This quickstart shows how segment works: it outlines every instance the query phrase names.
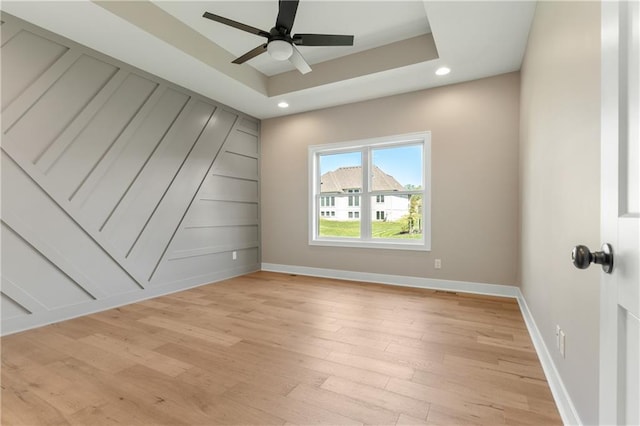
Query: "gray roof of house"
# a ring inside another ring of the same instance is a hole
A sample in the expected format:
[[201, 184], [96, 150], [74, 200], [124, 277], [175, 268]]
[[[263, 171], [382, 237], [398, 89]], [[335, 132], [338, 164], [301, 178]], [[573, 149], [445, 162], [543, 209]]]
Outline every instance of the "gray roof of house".
[[[341, 167], [333, 171], [327, 172], [321, 176], [321, 193], [344, 193], [348, 189], [362, 189], [362, 166], [352, 166], [350, 167]], [[405, 188], [392, 176], [387, 174], [378, 167], [374, 165], [373, 172], [373, 190], [380, 191], [401, 191]]]

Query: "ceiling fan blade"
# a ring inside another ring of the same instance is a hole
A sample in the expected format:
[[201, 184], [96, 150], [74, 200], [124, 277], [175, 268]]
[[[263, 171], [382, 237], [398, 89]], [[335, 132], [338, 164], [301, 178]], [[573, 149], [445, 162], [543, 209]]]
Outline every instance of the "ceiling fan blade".
[[267, 51], [267, 45], [266, 43], [264, 44], [259, 46], [255, 48], [234, 60], [232, 63], [239, 64], [241, 64]]
[[264, 31], [254, 27], [241, 23], [232, 20], [224, 17], [207, 12], [204, 12], [203, 17], [226, 25], [257, 35], [268, 38], [270, 36], [269, 32]]
[[279, 0], [279, 12], [276, 21], [276, 28], [287, 34], [291, 33], [292, 28], [295, 18], [298, 6], [299, 0]]
[[294, 45], [292, 45], [293, 49], [292, 55], [288, 60], [298, 69], [301, 74], [305, 74], [311, 71], [311, 68], [304, 58], [298, 50]]
[[297, 34], [292, 37], [293, 41], [296, 45], [307, 46], [353, 46], [354, 39], [354, 35], [342, 35], [320, 34]]

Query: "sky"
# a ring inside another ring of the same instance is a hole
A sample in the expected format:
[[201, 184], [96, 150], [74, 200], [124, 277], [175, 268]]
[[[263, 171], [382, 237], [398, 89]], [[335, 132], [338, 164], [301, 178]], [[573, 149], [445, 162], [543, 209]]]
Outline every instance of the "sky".
[[[387, 148], [373, 150], [373, 164], [377, 166], [386, 173], [394, 177], [404, 186], [408, 184], [418, 185], [422, 185], [422, 147], [418, 145]], [[340, 167], [353, 166], [362, 166], [361, 152], [352, 152], [339, 154], [323, 155], [320, 158], [320, 174], [335, 170]]]

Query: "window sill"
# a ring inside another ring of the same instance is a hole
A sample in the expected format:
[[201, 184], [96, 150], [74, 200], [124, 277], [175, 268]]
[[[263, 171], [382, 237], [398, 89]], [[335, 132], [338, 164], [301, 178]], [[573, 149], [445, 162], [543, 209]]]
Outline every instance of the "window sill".
[[416, 251], [430, 251], [430, 244], [421, 241], [413, 243], [414, 242], [398, 242], [387, 240], [376, 241], [370, 240], [361, 240], [337, 239], [322, 239], [309, 240], [309, 245], [314, 246], [341, 247], [375, 249], [407, 250]]

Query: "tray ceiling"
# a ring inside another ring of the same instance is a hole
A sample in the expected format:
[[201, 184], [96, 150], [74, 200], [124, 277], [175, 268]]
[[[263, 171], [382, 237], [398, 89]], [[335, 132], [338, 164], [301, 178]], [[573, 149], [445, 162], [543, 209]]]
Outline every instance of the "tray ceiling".
[[[427, 1], [347, 1], [301, 0], [292, 32], [355, 34], [354, 47], [301, 47], [300, 50], [314, 71], [302, 76], [287, 62], [279, 62], [264, 54], [242, 65], [230, 64], [232, 60], [260, 44], [265, 39], [201, 18], [204, 10], [269, 31], [273, 25], [277, 12], [277, 0], [245, 1], [156, 1], [140, 0], [131, 2], [91, 1], [50, 2], [3, 1], [0, 7], [6, 12], [259, 118], [267, 118], [476, 79], [520, 69], [535, 3], [524, 1], [431, 2]], [[434, 72], [439, 66], [448, 66], [452, 71], [448, 76], [436, 76]], [[276, 106], [285, 99], [291, 107], [284, 110]]]

